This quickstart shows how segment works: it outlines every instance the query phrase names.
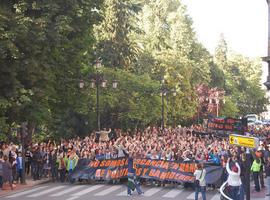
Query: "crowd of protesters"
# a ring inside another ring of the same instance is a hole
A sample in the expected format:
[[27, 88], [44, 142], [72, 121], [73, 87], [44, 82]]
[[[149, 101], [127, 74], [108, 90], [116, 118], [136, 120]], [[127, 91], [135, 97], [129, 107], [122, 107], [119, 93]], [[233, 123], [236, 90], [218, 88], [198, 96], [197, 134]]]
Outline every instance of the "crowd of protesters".
[[[62, 140], [58, 143], [50, 141], [27, 145], [26, 150], [25, 169], [26, 175], [31, 176], [35, 181], [45, 177], [49, 177], [54, 181], [58, 181], [63, 182], [68, 181], [72, 182], [74, 180], [69, 180], [69, 175], [75, 168], [80, 158], [98, 159], [107, 159], [124, 157], [130, 154], [138, 158], [142, 158], [159, 159], [173, 161], [195, 161], [202, 164], [198, 168], [203, 166], [203, 163], [210, 163], [223, 166], [227, 171], [223, 177], [223, 181], [227, 180], [233, 191], [245, 190], [244, 181], [245, 170], [248, 170], [245, 165], [246, 157], [246, 149], [230, 145], [227, 137], [217, 137], [216, 134], [209, 134], [201, 125], [195, 125], [188, 128], [184, 127], [170, 128], [161, 131], [158, 127], [149, 127], [144, 130], [135, 132], [127, 131], [123, 131], [119, 129], [99, 132], [91, 134], [84, 138], [75, 138], [66, 140]], [[23, 168], [22, 163], [21, 147], [13, 144], [2, 143], [0, 147], [0, 188], [3, 182], [9, 183], [12, 189], [15, 182], [21, 181]], [[270, 164], [267, 133], [270, 131], [270, 128], [259, 129], [251, 127], [252, 134], [265, 139], [260, 146], [260, 153], [254, 151], [252, 159], [253, 163], [251, 168], [254, 178], [256, 191], [259, 191], [264, 185], [262, 174], [262, 170], [264, 167], [267, 177], [267, 183], [270, 187]], [[196, 172], [195, 177], [200, 178], [200, 174]], [[237, 181], [235, 177], [240, 177]], [[202, 181], [204, 188], [204, 182]]]

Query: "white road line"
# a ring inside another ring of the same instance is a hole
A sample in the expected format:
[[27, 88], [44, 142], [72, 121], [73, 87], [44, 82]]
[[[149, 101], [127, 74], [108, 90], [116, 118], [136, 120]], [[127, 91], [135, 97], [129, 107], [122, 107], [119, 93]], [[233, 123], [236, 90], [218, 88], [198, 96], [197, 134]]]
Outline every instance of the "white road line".
[[74, 196], [72, 197], [71, 197], [65, 200], [73, 200], [79, 198], [79, 196]]
[[111, 186], [111, 187], [96, 194], [94, 195], [97, 196], [104, 196], [108, 194], [121, 188], [123, 187], [121, 186]]
[[[191, 193], [187, 198], [188, 199], [192, 199], [193, 200], [195, 197], [195, 192]], [[201, 194], [201, 192], [200, 194], [199, 192], [198, 199], [202, 197]]]
[[127, 196], [127, 189], [123, 191], [116, 195], [119, 196]]
[[29, 195], [26, 197], [35, 197], [42, 196], [42, 195], [50, 193], [56, 190], [61, 189], [67, 186], [56, 186], [58, 187], [54, 187], [40, 192], [34, 193], [36, 194]]
[[39, 187], [32, 189], [21, 192], [19, 192], [15, 194], [5, 197], [6, 198], [13, 198], [21, 196], [34, 192], [48, 187], [49, 186], [42, 186], [40, 187]]
[[88, 188], [73, 194], [70, 195], [72, 196], [78, 196], [79, 197], [91, 192], [100, 188], [104, 186], [105, 185], [93, 185], [95, 186], [91, 186]]
[[170, 198], [174, 198], [184, 190], [177, 189], [173, 189], [171, 190], [164, 195], [163, 196], [163, 197]]
[[147, 196], [148, 197], [153, 195], [163, 189], [161, 188], [152, 188], [148, 190], [144, 193], [143, 197], [144, 196]]
[[211, 199], [212, 200], [220, 200], [220, 193], [218, 193], [214, 195]]
[[82, 188], [86, 186], [79, 185], [81, 186], [69, 186], [71, 187], [67, 189], [54, 194], [50, 195], [50, 197], [56, 197], [69, 193]]

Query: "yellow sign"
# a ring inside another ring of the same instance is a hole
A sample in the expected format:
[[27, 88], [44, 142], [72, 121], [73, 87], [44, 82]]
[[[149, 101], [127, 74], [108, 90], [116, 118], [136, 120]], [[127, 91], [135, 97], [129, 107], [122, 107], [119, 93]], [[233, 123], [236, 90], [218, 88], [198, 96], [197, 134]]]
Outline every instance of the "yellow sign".
[[232, 134], [229, 137], [229, 143], [233, 145], [235, 145], [251, 148], [257, 148], [259, 145], [259, 139], [254, 137], [249, 137], [240, 135]]

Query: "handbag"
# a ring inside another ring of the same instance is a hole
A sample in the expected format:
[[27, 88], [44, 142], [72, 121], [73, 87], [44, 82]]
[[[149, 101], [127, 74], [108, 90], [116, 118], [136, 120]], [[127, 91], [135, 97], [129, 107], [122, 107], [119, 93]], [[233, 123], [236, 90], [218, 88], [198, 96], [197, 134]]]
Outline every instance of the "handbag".
[[199, 187], [200, 187], [200, 180], [202, 176], [203, 170], [201, 172], [200, 178], [195, 180], [194, 184], [196, 188]]

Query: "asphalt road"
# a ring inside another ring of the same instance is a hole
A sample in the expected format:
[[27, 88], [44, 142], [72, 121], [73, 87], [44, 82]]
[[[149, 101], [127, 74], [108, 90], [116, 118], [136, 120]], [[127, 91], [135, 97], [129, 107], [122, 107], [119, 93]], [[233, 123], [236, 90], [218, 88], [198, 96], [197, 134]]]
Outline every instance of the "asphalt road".
[[[194, 199], [195, 194], [193, 190], [189, 189], [180, 188], [176, 188], [168, 186], [164, 187], [148, 186], [143, 186], [144, 195], [139, 195], [135, 191], [131, 197], [127, 197], [127, 190], [125, 185], [115, 185], [97, 184], [93, 185], [87, 184], [75, 184], [75, 185], [55, 183], [47, 183], [49, 184], [40, 185], [36, 187], [26, 190], [13, 193], [0, 199], [23, 200], [77, 200], [87, 200], [91, 199], [100, 200], [120, 200], [129, 199], [152, 200], [160, 200], [158, 199], [167, 200], [173, 199], [184, 200], [190, 200]], [[216, 191], [207, 191], [207, 200], [220, 200], [220, 194]]]

